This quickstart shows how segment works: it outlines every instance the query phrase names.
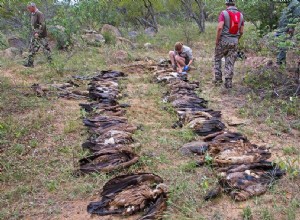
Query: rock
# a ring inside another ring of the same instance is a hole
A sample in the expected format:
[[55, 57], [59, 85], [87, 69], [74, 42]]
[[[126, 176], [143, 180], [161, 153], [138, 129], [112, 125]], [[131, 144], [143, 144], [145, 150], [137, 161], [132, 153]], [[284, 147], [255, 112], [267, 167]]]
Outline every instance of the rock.
[[232, 116], [232, 117], [227, 119], [227, 122], [229, 126], [237, 126], [245, 124], [249, 121], [242, 119]]
[[26, 48], [26, 44], [24, 40], [18, 37], [14, 36], [10, 37], [7, 39], [9, 47], [14, 48], [16, 48], [22, 50]]
[[105, 41], [103, 36], [100, 34], [92, 34], [92, 35], [94, 38], [95, 42], [99, 42], [103, 43]]
[[133, 47], [136, 48], [141, 48], [141, 45], [137, 43], [133, 43]]
[[145, 34], [151, 37], [155, 36], [156, 34], [156, 32], [154, 28], [152, 27], [148, 27], [150, 28], [146, 28], [144, 32]]
[[128, 37], [131, 39], [134, 39], [140, 34], [136, 31], [131, 31], [128, 33]]
[[105, 34], [103, 33], [107, 32], [111, 34], [117, 38], [118, 37], [122, 37], [122, 35], [120, 31], [115, 27], [111, 25], [107, 24], [104, 24], [101, 30], [101, 34]]
[[210, 190], [209, 191], [204, 197], [204, 200], [207, 201], [218, 197], [222, 192], [222, 188], [220, 186], [216, 186], [216, 187]]
[[12, 59], [19, 55], [22, 55], [22, 51], [20, 49], [13, 47], [9, 47], [11, 48], [8, 48], [2, 51], [0, 51], [0, 56], [10, 59]]
[[128, 54], [127, 52], [123, 50], [118, 50], [120, 51], [116, 51], [114, 55], [115, 58], [117, 62], [121, 62], [121, 63], [125, 62], [128, 58]]
[[82, 31], [86, 34], [96, 34], [98, 33], [94, 30], [85, 29]]
[[128, 45], [133, 49], [135, 49], [136, 48], [135, 43], [134, 45], [131, 41], [127, 39], [122, 37], [118, 37], [117, 40], [117, 44], [123, 44]]
[[86, 35], [82, 35], [82, 39], [88, 44], [94, 46], [99, 46], [104, 43], [105, 43], [105, 41], [104, 37], [100, 34], [84, 34]]
[[273, 61], [269, 58], [265, 57], [248, 57], [245, 62], [245, 65], [253, 68], [257, 68], [261, 66], [266, 66], [271, 65], [269, 64]]
[[148, 42], [144, 44], [144, 48], [149, 50], [150, 49], [154, 48], [153, 47], [151, 43]]
[[182, 147], [179, 149], [180, 153], [186, 156], [190, 156], [194, 154], [203, 155], [208, 149], [209, 144], [202, 141], [195, 141], [186, 144]]

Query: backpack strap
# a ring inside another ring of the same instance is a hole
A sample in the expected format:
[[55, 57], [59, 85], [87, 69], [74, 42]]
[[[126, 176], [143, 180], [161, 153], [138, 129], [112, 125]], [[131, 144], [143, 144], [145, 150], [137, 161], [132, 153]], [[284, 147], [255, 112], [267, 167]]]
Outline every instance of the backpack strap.
[[[225, 18], [225, 24], [229, 29], [230, 27], [230, 16], [227, 10], [225, 10], [224, 9], [223, 14]], [[240, 17], [239, 28], [240, 28], [243, 21], [244, 20], [243, 15], [241, 12], [237, 11], [239, 14], [240, 12]]]
[[239, 14], [240, 12], [240, 18], [239, 29], [241, 26], [243, 21], [244, 21], [243, 15], [240, 11]]
[[223, 13], [225, 20], [224, 22], [227, 27], [230, 28], [230, 17], [228, 12], [226, 11], [228, 10], [224, 10]]

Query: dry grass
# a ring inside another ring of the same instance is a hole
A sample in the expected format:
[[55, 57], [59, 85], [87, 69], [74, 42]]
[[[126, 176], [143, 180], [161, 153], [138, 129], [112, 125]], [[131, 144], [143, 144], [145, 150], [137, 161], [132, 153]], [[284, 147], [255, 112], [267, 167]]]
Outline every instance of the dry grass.
[[[76, 51], [72, 56], [66, 53], [55, 55], [55, 62], [52, 67], [45, 64], [43, 58], [36, 60], [40, 63], [33, 69], [26, 69], [12, 61], [2, 60], [2, 66], [0, 70], [0, 111], [1, 172], [0, 177], [0, 219], [87, 219], [91, 217], [86, 213], [86, 205], [91, 201], [97, 200], [99, 190], [108, 179], [121, 173], [138, 172], [153, 172], [161, 176], [170, 187], [169, 204], [165, 219], [248, 219], [251, 215], [253, 219], [298, 219], [300, 201], [299, 172], [299, 131], [284, 132], [269, 124], [263, 116], [268, 113], [273, 122], [277, 120], [263, 105], [241, 92], [246, 87], [242, 82], [244, 70], [243, 63], [239, 62], [234, 80], [234, 88], [229, 92], [221, 88], [214, 87], [211, 82], [213, 71], [213, 38], [215, 29], [214, 25], [209, 25], [207, 34], [192, 37], [193, 50], [197, 59], [195, 63], [197, 69], [191, 73], [190, 79], [200, 80], [202, 91], [200, 95], [210, 101], [209, 106], [216, 110], [222, 110], [224, 121], [232, 117], [249, 119], [250, 123], [237, 127], [230, 127], [231, 130], [244, 132], [252, 142], [271, 147], [273, 154], [273, 159], [278, 160], [287, 171], [287, 176], [277, 182], [265, 195], [238, 204], [225, 195], [211, 202], [204, 202], [202, 198], [206, 191], [215, 184], [216, 180], [212, 170], [206, 167], [196, 168], [194, 162], [195, 158], [187, 158], [180, 155], [177, 150], [183, 144], [197, 138], [191, 131], [170, 128], [177, 117], [172, 108], [161, 101], [165, 88], [152, 82], [152, 76], [150, 72], [132, 73], [122, 82], [123, 94], [128, 94], [119, 102], [132, 104], [126, 113], [131, 124], [142, 125], [142, 129], [135, 133], [134, 138], [141, 144], [136, 150], [141, 157], [140, 162], [128, 170], [109, 174], [98, 174], [75, 178], [72, 174], [77, 165], [78, 159], [85, 155], [80, 146], [87, 136], [86, 132], [81, 123], [81, 116], [86, 113], [80, 111], [77, 101], [69, 101], [55, 98], [55, 96], [38, 98], [31, 93], [28, 86], [35, 82], [65, 82], [72, 75], [93, 75], [95, 71], [108, 68], [121, 70], [121, 64], [113, 59], [113, 52], [124, 48], [130, 55], [129, 63], [136, 58], [150, 57], [155, 58], [166, 57], [167, 46], [178, 40], [184, 40], [184, 36], [171, 35], [170, 39], [166, 33], [160, 33], [168, 42], [161, 42], [160, 38], [151, 39], [150, 43], [159, 45], [153, 50], [145, 51], [141, 49], [134, 50], [117, 46], [105, 46], [99, 49], [90, 47]], [[253, 114], [260, 111], [263, 114]]]

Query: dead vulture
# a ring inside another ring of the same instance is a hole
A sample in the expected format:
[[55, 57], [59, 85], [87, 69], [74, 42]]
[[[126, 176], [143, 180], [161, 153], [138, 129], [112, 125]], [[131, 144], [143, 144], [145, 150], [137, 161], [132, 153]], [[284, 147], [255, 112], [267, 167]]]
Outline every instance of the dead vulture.
[[110, 70], [106, 71], [101, 71], [100, 74], [94, 77], [93, 76], [93, 80], [103, 79], [114, 78], [125, 77], [126, 75], [122, 72]]
[[230, 194], [233, 199], [237, 201], [243, 201], [249, 199], [250, 197], [260, 195], [266, 192], [267, 190], [274, 182], [276, 180], [283, 176], [286, 173], [280, 169], [274, 164], [271, 162], [261, 162], [259, 163], [255, 163], [244, 165], [246, 164], [236, 166], [232, 166], [228, 168], [226, 172], [221, 172], [220, 174], [221, 178], [219, 182], [225, 191]]
[[195, 142], [191, 142], [184, 145], [180, 149], [181, 154], [188, 156], [190, 156], [194, 154], [203, 155], [208, 150], [209, 144], [205, 142], [201, 141], [193, 141]]
[[126, 123], [127, 121], [128, 120], [124, 117], [112, 116], [104, 116], [100, 115], [102, 116], [97, 116], [93, 118], [87, 118], [83, 120], [83, 124], [84, 122], [85, 126], [96, 127], [101, 127], [105, 128], [118, 124], [122, 123]]
[[167, 186], [161, 182], [163, 182], [162, 178], [156, 175], [149, 173], [142, 173], [138, 174], [124, 175], [116, 177], [107, 182], [104, 186], [101, 195], [101, 201], [97, 202], [92, 202], [88, 205], [87, 210], [90, 214], [107, 215], [115, 214], [126, 215], [131, 215], [139, 212], [144, 210], [144, 215], [140, 219], [160, 219], [164, 210], [166, 209], [167, 191]]
[[138, 156], [128, 149], [114, 148], [107, 148], [109, 149], [104, 149], [92, 155], [82, 159], [79, 161], [80, 165], [80, 170], [82, 173], [103, 172], [110, 172], [121, 168], [125, 168], [130, 166], [137, 162], [138, 160]]
[[[213, 165], [216, 166], [225, 166], [241, 164], [249, 164], [267, 160], [271, 157], [271, 153], [269, 151], [266, 147], [254, 145], [249, 142], [244, 142], [241, 140], [234, 142], [214, 142], [208, 143], [208, 149], [207, 153], [212, 157]], [[205, 160], [203, 155], [200, 160]]]
[[93, 137], [90, 138], [91, 142], [94, 143], [104, 144], [108, 145], [113, 144], [130, 144], [134, 142], [133, 138], [132, 137], [132, 133], [127, 132], [123, 131], [113, 130], [109, 130], [109, 131], [101, 135], [97, 135], [95, 138]]
[[211, 142], [217, 142], [215, 141], [222, 142], [235, 142], [239, 140], [243, 140], [244, 142], [248, 142], [248, 141], [247, 137], [246, 137], [240, 133], [227, 131], [222, 131], [218, 132], [208, 135], [202, 139], [206, 142], [210, 141]]
[[223, 130], [225, 127], [225, 126], [219, 119], [213, 118], [209, 119], [199, 118], [195, 118], [187, 124], [187, 127], [191, 128], [196, 133], [201, 136], [203, 136], [219, 131]]

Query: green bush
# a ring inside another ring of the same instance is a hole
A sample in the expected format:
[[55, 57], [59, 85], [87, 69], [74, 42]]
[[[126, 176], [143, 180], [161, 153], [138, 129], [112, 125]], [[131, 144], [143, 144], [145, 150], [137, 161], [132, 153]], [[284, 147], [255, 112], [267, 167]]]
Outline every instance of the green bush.
[[261, 51], [262, 47], [262, 45], [263, 44], [257, 43], [261, 41], [261, 37], [259, 36], [259, 32], [260, 31], [256, 30], [255, 26], [248, 23], [247, 23], [245, 27], [245, 33], [242, 37], [239, 42], [239, 49], [241, 49], [247, 51], [254, 51], [256, 52]]
[[66, 49], [70, 45], [71, 41], [66, 33], [64, 28], [61, 26], [50, 26], [48, 29], [49, 34], [49, 38], [56, 41], [57, 43], [56, 47], [58, 48], [56, 49]]
[[105, 40], [106, 45], [107, 44], [114, 45], [116, 44], [116, 38], [112, 33], [108, 32], [105, 32], [102, 34]]

